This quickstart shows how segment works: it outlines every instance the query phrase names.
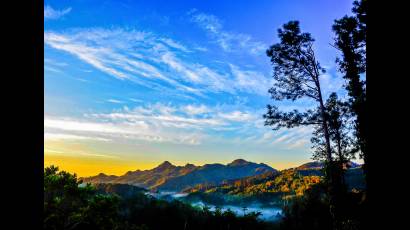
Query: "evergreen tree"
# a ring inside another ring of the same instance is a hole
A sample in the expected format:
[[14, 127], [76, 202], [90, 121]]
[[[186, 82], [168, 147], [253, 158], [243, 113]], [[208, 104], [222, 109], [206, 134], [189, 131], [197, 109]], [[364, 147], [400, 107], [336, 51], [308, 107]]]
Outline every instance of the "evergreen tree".
[[341, 51], [343, 57], [336, 60], [339, 66], [339, 70], [344, 74], [344, 79], [347, 79], [346, 90], [348, 91], [350, 112], [355, 116], [355, 133], [358, 144], [360, 148], [361, 156], [364, 160], [364, 164], [363, 168], [366, 175], [366, 183], [369, 188], [369, 155], [367, 145], [368, 133], [367, 135], [366, 93], [365, 80], [360, 79], [360, 75], [365, 73], [366, 69], [366, 49], [367, 17], [367, 0], [361, 0], [361, 2], [355, 0], [353, 10], [354, 16], [345, 16], [339, 20], [335, 20], [333, 27], [336, 36], [335, 38], [334, 47]]
[[[351, 118], [349, 112], [349, 108], [348, 103], [339, 100], [336, 93], [331, 93], [325, 105], [330, 138], [331, 142], [331, 149], [334, 156], [334, 161], [337, 162], [338, 167], [343, 168], [347, 167], [348, 162], [355, 158], [355, 153], [357, 153], [358, 149], [354, 139], [351, 135], [351, 127], [349, 126]], [[325, 145], [323, 136], [324, 136], [322, 127], [318, 126], [314, 132], [314, 136], [312, 137], [311, 141], [313, 145], [314, 152], [313, 159], [318, 161], [325, 160], [326, 154], [324, 147]]]
[[[308, 110], [300, 113], [297, 109], [292, 112], [282, 112], [275, 106], [267, 105], [268, 112], [264, 115], [265, 121], [265, 125], [272, 126], [274, 130], [284, 127], [290, 128], [305, 125], [320, 125], [323, 132], [324, 140], [324, 147], [326, 155], [326, 161], [329, 166], [333, 165], [333, 161], [327, 117], [320, 84], [320, 77], [326, 71], [320, 65], [316, 58], [313, 48], [313, 44], [314, 40], [309, 33], [301, 33], [298, 21], [291, 21], [283, 25], [283, 29], [278, 29], [278, 35], [281, 42], [273, 45], [267, 50], [267, 56], [270, 57], [274, 72], [273, 78], [276, 80], [273, 86], [269, 91], [273, 100], [280, 101], [285, 99], [294, 101], [301, 98], [311, 98], [319, 104], [317, 111]], [[336, 204], [336, 182], [334, 179], [333, 167], [326, 167], [326, 178], [328, 182], [330, 205], [330, 212], [336, 220], [335, 212]]]
[[[334, 157], [333, 165], [329, 165], [326, 167], [333, 167], [335, 191], [337, 194], [335, 202], [338, 208], [337, 209], [338, 222], [342, 223], [346, 218], [348, 216], [346, 212], [350, 211], [346, 207], [348, 197], [347, 194], [347, 186], [345, 179], [346, 169], [350, 160], [355, 158], [355, 154], [358, 150], [357, 146], [354, 142], [351, 136], [351, 129], [349, 126], [349, 121], [351, 118], [350, 114], [348, 113], [349, 107], [346, 103], [339, 100], [336, 93], [332, 93], [326, 102], [325, 106], [330, 138], [332, 145], [332, 150]], [[312, 138], [313, 147], [315, 151], [313, 158], [316, 160], [323, 160], [325, 157], [323, 135], [323, 131], [321, 127], [317, 127]]]

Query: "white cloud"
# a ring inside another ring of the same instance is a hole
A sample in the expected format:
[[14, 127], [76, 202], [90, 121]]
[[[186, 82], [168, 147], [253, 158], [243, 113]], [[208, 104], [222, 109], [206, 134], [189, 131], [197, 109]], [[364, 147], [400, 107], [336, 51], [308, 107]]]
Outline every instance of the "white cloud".
[[[269, 127], [263, 126], [262, 111], [249, 110], [231, 105], [224, 105], [208, 106], [201, 104], [195, 104], [177, 105], [156, 103], [132, 108], [125, 107], [108, 113], [102, 113], [84, 114], [83, 119], [71, 119], [46, 116], [44, 121], [45, 135], [45, 140], [62, 140], [67, 139], [83, 141], [105, 141], [116, 142], [131, 141], [132, 143], [145, 142], [168, 143], [188, 145], [219, 143], [244, 144], [257, 145], [262, 144], [287, 149], [305, 148], [309, 141], [313, 127], [301, 127], [290, 129], [282, 129], [278, 131], [272, 131]], [[233, 135], [237, 138], [228, 137]]]
[[47, 19], [58, 19], [67, 14], [71, 12], [72, 8], [70, 7], [66, 8], [62, 10], [56, 10], [51, 7], [51, 6], [48, 5], [44, 7], [44, 18]]
[[101, 71], [116, 78], [123, 80], [128, 80], [146, 87], [160, 91], [174, 92], [205, 97], [207, 92], [217, 93], [222, 92], [233, 94], [244, 92], [260, 94], [266, 94], [269, 77], [255, 70], [242, 70], [232, 64], [225, 63], [229, 68], [225, 69], [212, 67], [202, 63], [192, 62], [192, 52], [186, 53], [187, 49], [184, 45], [174, 40], [151, 33], [128, 29], [116, 28], [112, 29], [93, 28], [89, 29], [76, 29], [61, 33], [46, 31], [44, 35], [45, 44], [51, 47], [71, 54]]
[[44, 133], [44, 140], [47, 141], [66, 140], [89, 140], [104, 141], [108, 141], [110, 140], [105, 138], [91, 137], [78, 135], [59, 133]]
[[118, 104], [122, 104], [124, 102], [114, 99], [108, 99], [107, 102]]
[[74, 156], [78, 155], [90, 157], [107, 158], [118, 158], [118, 156], [102, 154], [89, 153], [82, 151], [77, 151], [79, 150], [74, 151], [70, 151], [51, 149], [45, 148], [44, 151], [44, 153], [48, 154], [59, 155]]
[[229, 113], [220, 113], [219, 116], [227, 120], [233, 121], [240, 122], [250, 121], [255, 119], [255, 116], [250, 114], [250, 113], [238, 111], [233, 111]]
[[161, 60], [172, 68], [178, 72], [182, 73], [184, 77], [185, 76], [188, 77], [189, 80], [193, 82], [198, 82], [200, 81], [200, 77], [193, 71], [189, 69], [184, 65], [182, 64], [180, 60], [175, 57], [171, 52], [167, 52], [161, 56]]
[[195, 9], [188, 12], [188, 15], [190, 15], [192, 21], [209, 33], [212, 37], [224, 51], [228, 52], [232, 52], [245, 51], [255, 55], [259, 55], [264, 54], [264, 51], [269, 47], [262, 42], [256, 41], [249, 35], [240, 33], [225, 31], [222, 25], [221, 20], [214, 15], [202, 13], [200, 13]]
[[242, 70], [238, 67], [232, 64], [230, 64], [231, 71], [235, 78], [235, 82], [237, 82], [237, 86], [236, 87], [241, 90], [244, 90], [252, 92], [256, 94], [265, 95], [269, 94], [268, 93], [268, 89], [273, 85], [273, 80], [265, 76], [259, 72], [248, 70]]
[[211, 107], [203, 105], [186, 104], [188, 105], [175, 106], [157, 103], [152, 105], [138, 106], [131, 109], [127, 107], [108, 113], [103, 113], [85, 114], [83, 119], [73, 119], [45, 116], [44, 125], [47, 140], [66, 139], [88, 140], [97, 139], [105, 139], [113, 141], [124, 139], [154, 142], [164, 142], [184, 144], [199, 144], [210, 137], [210, 131], [220, 131], [223, 136], [223, 132], [235, 132], [235, 130], [246, 129], [253, 125], [254, 120], [261, 119], [248, 111], [232, 110], [225, 106], [217, 106]]
[[160, 40], [170, 47], [181, 50], [182, 51], [186, 52], [190, 52], [190, 50], [183, 45], [169, 38], [164, 38], [160, 39]]
[[182, 107], [182, 110], [188, 114], [191, 115], [203, 114], [209, 112], [210, 110], [207, 106], [203, 105], [198, 105], [200, 106], [194, 105], [187, 105]]
[[321, 76], [320, 80], [322, 92], [325, 101], [329, 95], [333, 92], [336, 92], [339, 98], [340, 99], [347, 98], [347, 92], [344, 87], [345, 81], [342, 77], [334, 76], [327, 74], [325, 74]]

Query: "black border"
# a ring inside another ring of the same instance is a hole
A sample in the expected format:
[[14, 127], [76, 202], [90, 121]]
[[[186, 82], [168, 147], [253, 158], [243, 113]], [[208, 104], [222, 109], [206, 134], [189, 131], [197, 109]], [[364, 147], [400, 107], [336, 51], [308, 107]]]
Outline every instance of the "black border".
[[[15, 1], [13, 6], [4, 6], [2, 11], [11, 13], [2, 21], [9, 26], [2, 34], [11, 41], [2, 44], [4, 48], [9, 49], [9, 54], [3, 54], [4, 65], [2, 80], [12, 80], [2, 84], [5, 114], [3, 121], [7, 128], [2, 135], [9, 149], [3, 151], [2, 169], [6, 169], [3, 173], [3, 190], [8, 194], [2, 197], [7, 204], [5, 220], [13, 227], [7, 229], [41, 229], [43, 221], [43, 179], [44, 157], [44, 40], [44, 2], [37, 0], [26, 2]], [[369, 142], [370, 150], [373, 154], [372, 179], [374, 192], [372, 198], [373, 202], [368, 210], [369, 223], [377, 229], [396, 229], [400, 221], [407, 220], [408, 217], [400, 217], [408, 212], [391, 205], [395, 203], [405, 207], [403, 201], [407, 200], [407, 181], [401, 178], [408, 174], [407, 160], [404, 156], [410, 151], [400, 148], [408, 143], [408, 134], [402, 134], [399, 130], [406, 132], [409, 103], [405, 100], [410, 86], [405, 80], [409, 74], [404, 72], [409, 64], [407, 54], [408, 41], [406, 19], [408, 13], [405, 6], [399, 6], [392, 2], [369, 0], [369, 11], [367, 53], [367, 99], [369, 103], [369, 125], [370, 137]]]
[[43, 69], [44, 63], [44, 2], [40, 0], [10, 2], [11, 6], [2, 4], [3, 21], [7, 28], [2, 27], [2, 37], [10, 40], [2, 43], [2, 51], [7, 50], [7, 54], [2, 52], [2, 63], [6, 63], [2, 69], [2, 76], [3, 108], [4, 117], [3, 122], [7, 128], [2, 130], [4, 143], [7, 149], [3, 149], [2, 167], [3, 173], [2, 190], [6, 192], [2, 197], [3, 204], [6, 203], [4, 218], [8, 224], [5, 228], [2, 222], [3, 229], [42, 229], [43, 223], [43, 179], [44, 157], [44, 73]]

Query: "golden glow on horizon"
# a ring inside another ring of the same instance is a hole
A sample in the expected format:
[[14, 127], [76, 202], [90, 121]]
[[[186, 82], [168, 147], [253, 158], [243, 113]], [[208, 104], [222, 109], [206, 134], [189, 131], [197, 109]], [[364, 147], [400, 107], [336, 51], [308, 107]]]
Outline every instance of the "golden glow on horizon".
[[[229, 162], [175, 162], [171, 159], [164, 159], [162, 161], [154, 162], [144, 162], [120, 158], [111, 158], [87, 156], [69, 155], [57, 155], [54, 153], [45, 151], [44, 158], [44, 166], [46, 167], [52, 165], [58, 166], [62, 170], [72, 173], [76, 173], [80, 177], [94, 176], [100, 173], [103, 173], [109, 175], [118, 175], [116, 176], [124, 175], [127, 171], [144, 170], [151, 169], [157, 166], [166, 160], [167, 160], [173, 164], [182, 166], [187, 163], [191, 163], [199, 166], [212, 163], [217, 163], [228, 164]], [[299, 166], [304, 163], [290, 162], [277, 162], [273, 163], [267, 162], [262, 162], [264, 163], [278, 170]], [[251, 159], [244, 159], [251, 162]], [[252, 161], [257, 163], [262, 163], [260, 162]]]
[[104, 148], [104, 153], [83, 143], [79, 143], [67, 141], [45, 141], [44, 158], [44, 163], [45, 167], [52, 165], [58, 166], [62, 170], [77, 174], [80, 177], [94, 176], [100, 173], [104, 173], [108, 175], [115, 175], [119, 176], [124, 174], [129, 171], [152, 169], [166, 160], [177, 166], [183, 166], [188, 163], [200, 166], [207, 164], [217, 163], [226, 164], [231, 162], [236, 159], [241, 158], [245, 160], [257, 163], [264, 163], [278, 170], [296, 167], [309, 161], [294, 161], [287, 159], [270, 158], [262, 157], [248, 156], [244, 154], [235, 157], [228, 154], [215, 154], [211, 155], [206, 153], [188, 154], [190, 155], [173, 153], [170, 148], [169, 154], [156, 153], [144, 154], [136, 152], [132, 155], [129, 151], [123, 151], [123, 146], [118, 147], [117, 151], [110, 150], [118, 154], [111, 154], [109, 149], [104, 146], [99, 145], [98, 148]]
[[104, 173], [108, 175], [122, 175], [129, 171], [134, 171], [138, 169], [144, 170], [152, 168], [156, 166], [155, 164], [149, 163], [131, 161], [124, 159], [111, 159], [103, 158], [85, 157], [47, 154], [47, 152], [44, 156], [44, 166], [46, 167], [52, 165], [58, 166], [61, 170], [65, 170], [71, 173], [76, 173], [79, 177], [92, 176], [96, 175], [100, 173]]

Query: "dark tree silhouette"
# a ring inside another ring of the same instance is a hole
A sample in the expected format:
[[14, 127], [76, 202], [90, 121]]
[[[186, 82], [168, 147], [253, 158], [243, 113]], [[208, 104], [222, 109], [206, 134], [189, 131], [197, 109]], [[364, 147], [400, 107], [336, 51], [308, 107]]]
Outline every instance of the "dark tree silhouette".
[[[342, 222], [349, 215], [346, 215], [347, 208], [346, 204], [347, 194], [347, 185], [345, 181], [346, 170], [351, 159], [354, 159], [358, 149], [351, 136], [351, 127], [349, 126], [351, 117], [349, 113], [349, 107], [347, 103], [339, 100], [336, 93], [332, 93], [326, 102], [325, 106], [330, 138], [332, 145], [332, 152], [334, 155], [334, 164], [326, 167], [333, 167], [335, 191], [337, 194], [335, 202], [337, 205], [337, 212], [338, 222]], [[324, 159], [326, 155], [324, 148], [323, 131], [322, 127], [317, 127], [311, 140], [314, 145], [313, 148], [315, 150], [313, 158], [320, 161]]]
[[[274, 130], [284, 127], [290, 128], [305, 125], [320, 125], [323, 132], [326, 161], [327, 165], [333, 165], [330, 136], [325, 106], [323, 100], [320, 83], [320, 77], [325, 71], [316, 59], [313, 47], [314, 40], [309, 33], [301, 33], [298, 21], [291, 21], [283, 25], [283, 29], [278, 29], [278, 35], [281, 42], [273, 45], [267, 50], [267, 56], [270, 57], [274, 72], [273, 78], [276, 80], [273, 86], [269, 91], [273, 100], [280, 101], [285, 99], [294, 101], [301, 98], [308, 98], [312, 99], [318, 103], [319, 107], [317, 111], [308, 110], [305, 112], [300, 112], [296, 110], [292, 112], [282, 112], [275, 106], [267, 105], [268, 112], [264, 115], [265, 121], [265, 125], [272, 126]], [[335, 195], [336, 182], [334, 179], [333, 167], [326, 167], [326, 177], [329, 186], [330, 210], [335, 219]]]
[[364, 163], [363, 167], [366, 177], [366, 183], [369, 188], [369, 154], [367, 148], [367, 137], [366, 92], [365, 81], [360, 79], [360, 75], [366, 72], [366, 48], [367, 16], [367, 0], [362, 0], [361, 2], [355, 0], [353, 10], [354, 16], [345, 16], [339, 20], [335, 20], [333, 27], [336, 36], [335, 38], [334, 47], [341, 51], [343, 57], [336, 60], [339, 66], [340, 71], [344, 74], [344, 79], [347, 79], [346, 90], [348, 91], [349, 99], [350, 112], [355, 115], [355, 133]]
[[[282, 42], [273, 45], [267, 50], [267, 54], [271, 59], [273, 65], [274, 73], [273, 77], [276, 81], [274, 85], [269, 91], [273, 100], [279, 101], [284, 99], [295, 100], [305, 97], [311, 98], [319, 103], [320, 107], [322, 125], [324, 129], [326, 144], [327, 160], [331, 162], [331, 156], [330, 143], [327, 125], [325, 121], [325, 110], [320, 85], [319, 77], [325, 71], [316, 60], [313, 48], [313, 39], [309, 33], [300, 33], [299, 21], [291, 21], [282, 27], [284, 28], [278, 30], [278, 35]], [[276, 106], [267, 105], [268, 111], [264, 116], [265, 120], [265, 125], [273, 126], [273, 129], [278, 129], [282, 127], [290, 128], [302, 125], [318, 124], [318, 116], [315, 116], [311, 110], [301, 113], [296, 110], [289, 113], [280, 112]]]
[[[338, 163], [339, 167], [344, 168], [350, 160], [355, 158], [355, 155], [358, 151], [357, 145], [355, 145], [354, 140], [351, 136], [351, 127], [349, 126], [351, 118], [349, 111], [349, 107], [348, 103], [339, 100], [336, 93], [332, 93], [327, 100], [325, 106], [330, 138], [332, 143], [331, 147], [334, 154], [334, 160]], [[324, 147], [325, 145], [323, 136], [324, 136], [322, 127], [318, 126], [314, 132], [314, 136], [312, 137], [311, 142], [315, 145], [313, 146], [314, 152], [313, 159], [318, 161], [325, 160], [326, 152]]]

